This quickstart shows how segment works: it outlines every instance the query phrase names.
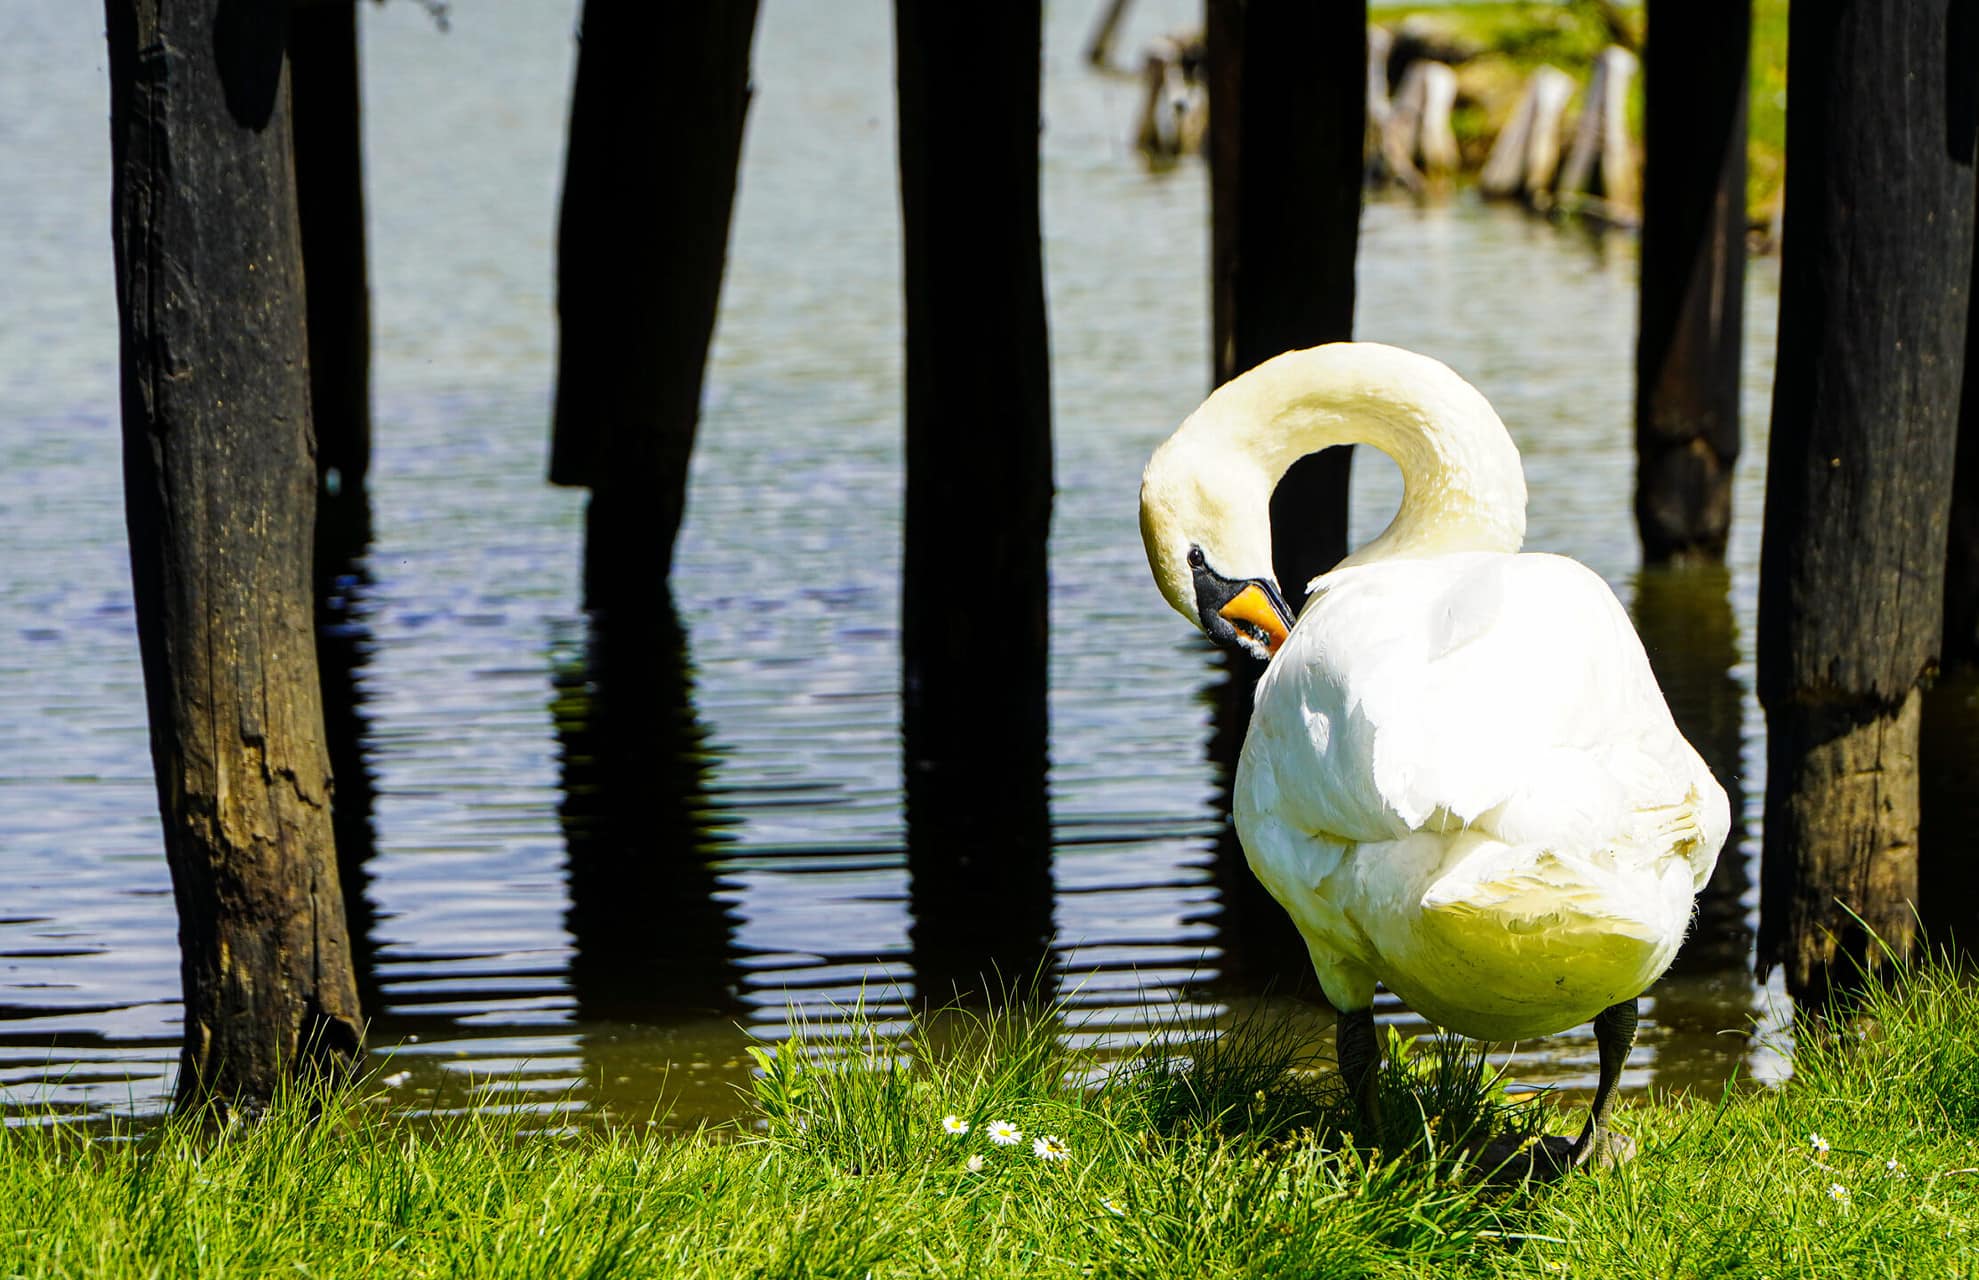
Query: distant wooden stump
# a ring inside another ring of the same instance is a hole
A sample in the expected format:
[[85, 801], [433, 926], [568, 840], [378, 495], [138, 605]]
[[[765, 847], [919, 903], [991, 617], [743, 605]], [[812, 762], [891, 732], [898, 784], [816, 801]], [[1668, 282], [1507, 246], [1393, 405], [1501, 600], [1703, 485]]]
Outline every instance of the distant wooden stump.
[[1461, 160], [1450, 118], [1457, 94], [1456, 73], [1444, 63], [1420, 60], [1409, 64], [1381, 127], [1381, 153], [1384, 166], [1394, 179], [1412, 189], [1420, 189], [1428, 178], [1445, 177], [1458, 169]]
[[1550, 202], [1554, 176], [1559, 164], [1561, 120], [1575, 85], [1569, 74], [1548, 65], [1534, 71], [1510, 120], [1497, 139], [1480, 174], [1479, 185], [1484, 195], [1502, 198], [1523, 197], [1538, 206]]
[[1640, 217], [1640, 184], [1636, 159], [1627, 124], [1627, 94], [1639, 60], [1620, 46], [1610, 46], [1598, 58], [1585, 94], [1571, 149], [1557, 185], [1556, 200], [1616, 222], [1633, 223]]

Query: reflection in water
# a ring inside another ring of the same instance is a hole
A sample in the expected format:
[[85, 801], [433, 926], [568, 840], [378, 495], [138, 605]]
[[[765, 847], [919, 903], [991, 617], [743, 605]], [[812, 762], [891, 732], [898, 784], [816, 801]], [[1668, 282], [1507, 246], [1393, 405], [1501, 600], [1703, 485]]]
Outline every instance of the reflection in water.
[[1212, 706], [1212, 732], [1206, 747], [1215, 782], [1214, 801], [1219, 822], [1213, 871], [1222, 908], [1217, 939], [1223, 953], [1223, 976], [1242, 990], [1289, 993], [1316, 987], [1306, 946], [1287, 912], [1272, 898], [1249, 867], [1230, 816], [1236, 768], [1246, 734], [1256, 683], [1265, 666], [1240, 655], [1219, 651], [1222, 676], [1203, 687], [1198, 696]]
[[1745, 691], [1733, 672], [1739, 660], [1728, 569], [1718, 565], [1643, 567], [1635, 577], [1632, 616], [1679, 730], [1699, 752], [1729, 796], [1731, 829], [1710, 881], [1698, 895], [1694, 926], [1667, 974], [1652, 991], [1657, 1083], [1664, 1087], [1707, 1087], [1725, 1081], [1744, 1059], [1748, 1042], [1747, 1013], [1753, 1009], [1749, 967], [1754, 933], [1748, 899], [1753, 887], [1743, 848], [1745, 841], [1742, 732]]
[[917, 990], [924, 1001], [936, 1003], [1008, 993], [1028, 998], [1050, 999], [1053, 974], [1049, 963], [1053, 900], [1042, 672], [1028, 673], [1018, 664], [980, 671], [971, 704], [986, 714], [941, 722], [928, 715], [904, 715], [902, 770], [912, 917], [910, 936]]
[[1979, 692], [1979, 671], [1967, 669], [1943, 678], [1924, 695], [1920, 733], [1919, 916], [1926, 936], [1944, 942], [1959, 940], [1968, 952], [1979, 935], [1979, 858], [1974, 857], [1979, 826]]
[[570, 908], [565, 922], [575, 947], [568, 972], [580, 1019], [649, 1022], [658, 1017], [737, 1009], [732, 919], [712, 864], [725, 824], [710, 811], [706, 733], [695, 715], [687, 641], [665, 584], [654, 584], [643, 602], [617, 596], [617, 608], [592, 608], [583, 659], [557, 671], [552, 709], [561, 760], [562, 797], [559, 813], [566, 844]]
[[318, 668], [327, 750], [332, 780], [332, 826], [350, 950], [361, 1010], [367, 1019], [375, 1019], [383, 1009], [376, 964], [375, 913], [369, 893], [371, 859], [375, 851], [375, 776], [366, 748], [372, 724], [360, 678], [369, 662], [373, 644], [369, 619], [371, 516], [369, 497], [360, 485], [319, 501], [315, 546], [314, 580]]

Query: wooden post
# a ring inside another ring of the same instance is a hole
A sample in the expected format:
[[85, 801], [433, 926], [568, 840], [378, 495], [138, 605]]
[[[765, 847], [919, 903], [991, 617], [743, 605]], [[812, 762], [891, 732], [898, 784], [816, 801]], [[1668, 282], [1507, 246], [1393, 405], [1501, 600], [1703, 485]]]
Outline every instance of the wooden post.
[[[1561, 169], [1555, 193], [1562, 203], [1577, 202], [1581, 211], [1594, 212], [1611, 222], [1630, 223], [1637, 215], [1639, 199], [1635, 160], [1627, 126], [1628, 88], [1638, 61], [1627, 49], [1611, 45], [1598, 57], [1584, 95], [1583, 107], [1565, 163]], [[1598, 184], [1599, 203], [1592, 202]]]
[[612, 554], [586, 553], [588, 600], [646, 596], [666, 574], [682, 517], [705, 368], [716, 317], [743, 134], [756, 0], [716, 0], [681, 7], [634, 0], [586, 0], [572, 105], [558, 246], [559, 346], [550, 480], [592, 489], [586, 540]]
[[1544, 65], [1534, 71], [1510, 120], [1496, 139], [1479, 176], [1480, 191], [1487, 196], [1503, 198], [1524, 195], [1532, 204], [1543, 205], [1550, 201], [1550, 191], [1559, 159], [1560, 120], [1574, 89], [1572, 77], [1554, 67]]
[[292, 6], [288, 41], [292, 83], [295, 179], [306, 290], [312, 421], [317, 435], [318, 523], [343, 527], [328, 535], [346, 543], [365, 540], [360, 509], [369, 465], [371, 422], [369, 395], [370, 342], [357, 35], [357, 0], [316, 0]]
[[[1392, 100], [1385, 104], [1385, 119], [1380, 134], [1380, 154], [1393, 178], [1413, 190], [1424, 188], [1426, 178], [1447, 178], [1461, 163], [1450, 117], [1458, 90], [1454, 71], [1445, 64], [1428, 59], [1411, 61]], [[1422, 162], [1420, 170], [1415, 163], [1419, 154]]]
[[1947, 519], [1972, 267], [1974, 62], [1966, 36], [1954, 36], [1952, 0], [1889, 6], [1797, 0], [1790, 30], [1789, 81], [1819, 90], [1795, 95], [1789, 118], [1787, 210], [1759, 613], [1759, 686], [1770, 726], [1760, 958], [1785, 965], [1789, 992], [1816, 1001], [1912, 942], [1917, 873], [1919, 684], [1936, 668], [1941, 631]]
[[1645, 165], [1641, 243], [1635, 420], [1637, 460], [1635, 510], [1645, 561], [1722, 560], [1729, 535], [1733, 470], [1740, 448], [1740, 375], [1745, 255], [1745, 200], [1751, 0], [1701, 6], [1681, 0], [1652, 0], [1645, 63]]
[[906, 478], [902, 621], [904, 765], [917, 958], [924, 995], [945, 996], [944, 986], [967, 988], [993, 967], [988, 983], [1022, 983], [1040, 965], [1050, 922], [1048, 826], [1043, 810], [1046, 744], [1047, 545], [1053, 489], [1047, 334], [1039, 204], [1041, 0], [961, 7], [943, 0], [895, 0], [906, 329]]
[[[1300, 0], [1208, 0], [1206, 8], [1210, 97], [1213, 367], [1218, 384], [1283, 351], [1351, 337], [1366, 128], [1367, 8], [1364, 0], [1314, 4]], [[1297, 463], [1281, 482], [1271, 502], [1275, 566], [1281, 587], [1295, 608], [1302, 603], [1307, 582], [1345, 555], [1350, 451], [1336, 448]]]
[[285, 58], [288, 6], [241, 6], [221, 0], [106, 0], [111, 93], [114, 240], [120, 325], [125, 483], [139, 637], [167, 857], [179, 913], [186, 1026], [178, 1088], [182, 1103], [209, 1098], [252, 1106], [268, 1099], [283, 1079], [308, 1069], [340, 1074], [360, 1053], [360, 1021], [331, 832], [328, 773], [312, 625], [311, 554], [315, 497], [302, 277]]
[[1104, 0], [1104, 6], [1089, 38], [1084, 56], [1087, 63], [1094, 68], [1105, 69], [1111, 65], [1113, 43], [1131, 0]]

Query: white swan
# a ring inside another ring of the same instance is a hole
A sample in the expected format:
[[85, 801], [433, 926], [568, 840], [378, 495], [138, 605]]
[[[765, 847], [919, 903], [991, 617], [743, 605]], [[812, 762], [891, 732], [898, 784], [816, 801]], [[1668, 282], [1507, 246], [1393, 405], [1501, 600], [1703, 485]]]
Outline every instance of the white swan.
[[[1371, 1004], [1379, 980], [1424, 1016], [1460, 1034], [1497, 1041], [1557, 1032], [1593, 1018], [1602, 1062], [1592, 1118], [1575, 1143], [1555, 1139], [1549, 1153], [1569, 1166], [1626, 1150], [1607, 1128], [1613, 1086], [1634, 1039], [1637, 996], [1668, 967], [1730, 827], [1726, 795], [1674, 724], [1625, 611], [1599, 576], [1563, 556], [1522, 553], [1526, 494], [1518, 450], [1483, 396], [1439, 361], [1381, 344], [1342, 343], [1281, 355], [1221, 387], [1154, 453], [1143, 478], [1140, 525], [1155, 578], [1168, 602], [1217, 641], [1272, 659], [1260, 681], [1234, 788], [1234, 821], [1252, 869], [1301, 929], [1326, 998], [1340, 1011], [1340, 1067], [1368, 1107], [1376, 1055]], [[1268, 499], [1290, 463], [1322, 447], [1356, 442], [1380, 448], [1399, 464], [1405, 495], [1388, 529], [1317, 580], [1294, 626], [1272, 573]]]

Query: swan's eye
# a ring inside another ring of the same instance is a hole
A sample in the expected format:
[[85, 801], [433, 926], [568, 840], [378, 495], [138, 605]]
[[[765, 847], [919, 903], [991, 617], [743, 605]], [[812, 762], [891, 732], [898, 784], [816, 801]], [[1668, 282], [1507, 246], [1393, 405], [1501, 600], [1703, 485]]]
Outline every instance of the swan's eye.
[[1187, 556], [1187, 562], [1192, 569], [1203, 569], [1206, 564], [1205, 556], [1199, 547], [1192, 546], [1189, 550]]

